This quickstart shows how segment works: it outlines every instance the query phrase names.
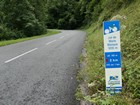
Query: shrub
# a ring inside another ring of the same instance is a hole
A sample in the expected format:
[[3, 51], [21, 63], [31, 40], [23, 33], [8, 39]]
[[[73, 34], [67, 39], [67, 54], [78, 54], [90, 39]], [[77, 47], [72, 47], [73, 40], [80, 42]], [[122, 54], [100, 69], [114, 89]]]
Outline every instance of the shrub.
[[61, 28], [65, 27], [66, 22], [65, 21], [64, 19], [59, 19], [58, 22], [58, 28], [60, 28], [61, 30]]
[[24, 31], [24, 34], [28, 37], [30, 37], [36, 35], [40, 35], [44, 33], [45, 33], [47, 28], [46, 29], [45, 25], [40, 24], [42, 23], [36, 22], [34, 23], [27, 23], [23, 31]]
[[0, 40], [7, 40], [20, 38], [25, 37], [22, 33], [22, 32], [16, 30], [12, 30], [9, 28], [8, 28], [4, 25], [0, 25]]

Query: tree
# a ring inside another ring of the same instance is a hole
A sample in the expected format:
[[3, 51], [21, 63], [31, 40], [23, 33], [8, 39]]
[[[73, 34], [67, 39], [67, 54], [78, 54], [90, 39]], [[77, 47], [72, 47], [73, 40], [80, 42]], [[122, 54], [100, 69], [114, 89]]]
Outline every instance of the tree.
[[[37, 35], [41, 34], [45, 32], [45, 28], [46, 28], [44, 24], [43, 25], [44, 18], [42, 21], [41, 15], [43, 15], [38, 13], [42, 13], [38, 11], [36, 12], [37, 8], [38, 9], [36, 5], [40, 5], [42, 4], [37, 4], [38, 2], [37, 0], [33, 2], [32, 3], [36, 3], [35, 8], [31, 3], [31, 0], [30, 1], [28, 0], [5, 0], [4, 3], [3, 9], [6, 15], [7, 25], [9, 28], [18, 30], [20, 31], [27, 36]], [[40, 10], [41, 12], [41, 9]]]

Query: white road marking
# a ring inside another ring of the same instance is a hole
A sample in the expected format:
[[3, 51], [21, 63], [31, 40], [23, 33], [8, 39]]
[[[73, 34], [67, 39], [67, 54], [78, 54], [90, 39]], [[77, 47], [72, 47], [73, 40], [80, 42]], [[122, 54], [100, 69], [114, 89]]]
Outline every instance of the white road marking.
[[52, 41], [45, 44], [48, 45], [56, 41], [57, 40], [54, 40]]
[[31, 50], [20, 55], [13, 58], [9, 60], [5, 61], [5, 63], [8, 63], [12, 61], [25, 55], [34, 51], [38, 49], [39, 48], [35, 48]]
[[63, 36], [61, 37], [59, 38], [61, 39], [65, 37]]

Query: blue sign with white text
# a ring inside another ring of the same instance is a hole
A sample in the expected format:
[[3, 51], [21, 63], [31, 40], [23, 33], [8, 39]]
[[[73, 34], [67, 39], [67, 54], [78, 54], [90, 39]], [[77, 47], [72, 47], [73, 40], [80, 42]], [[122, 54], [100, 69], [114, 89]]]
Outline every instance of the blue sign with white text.
[[121, 68], [121, 53], [119, 52], [106, 52], [105, 55], [105, 68]]
[[109, 93], [113, 95], [115, 93], [120, 93], [122, 91], [122, 87], [106, 87], [106, 90], [111, 92]]
[[113, 21], [109, 22], [111, 21], [107, 21], [105, 22], [104, 23], [104, 35], [112, 33], [119, 31], [120, 31], [120, 22], [118, 21]]

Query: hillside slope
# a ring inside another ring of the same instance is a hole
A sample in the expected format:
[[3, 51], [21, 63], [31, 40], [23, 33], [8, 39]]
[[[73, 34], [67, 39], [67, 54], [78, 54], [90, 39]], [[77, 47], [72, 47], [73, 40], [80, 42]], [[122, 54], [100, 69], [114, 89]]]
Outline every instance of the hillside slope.
[[[97, 21], [95, 21], [93, 17], [92, 21], [83, 28], [86, 28], [87, 36], [85, 44], [86, 53], [85, 56], [81, 56], [81, 63], [84, 63], [85, 65], [81, 71], [79, 73], [77, 77], [81, 84], [79, 86], [77, 90], [76, 97], [80, 100], [84, 100], [92, 103], [96, 103], [98, 105], [135, 105], [140, 104], [140, 51], [140, 1], [138, 0], [133, 1], [125, 5], [121, 5], [117, 2], [113, 3], [114, 0], [110, 1], [111, 0], [107, 0], [111, 2], [105, 3], [101, 2], [96, 6], [94, 7], [99, 7], [104, 6], [104, 7], [100, 12], [93, 12], [92, 16], [94, 17], [97, 16]], [[120, 20], [121, 24], [121, 41], [122, 57], [123, 65], [122, 69], [123, 83], [123, 92], [120, 94], [113, 96], [110, 97], [105, 91], [105, 72], [104, 68], [103, 41], [103, 31], [102, 22], [108, 20]], [[86, 90], [86, 92], [84, 91], [83, 86]], [[97, 14], [98, 13], [98, 15], [94, 15]], [[126, 0], [121, 0], [124, 1]]]

